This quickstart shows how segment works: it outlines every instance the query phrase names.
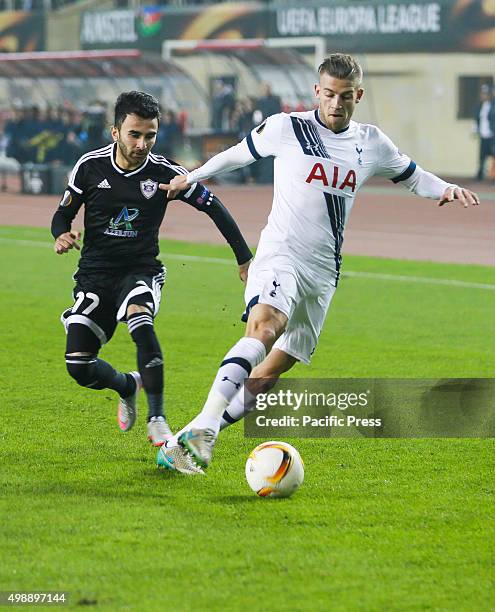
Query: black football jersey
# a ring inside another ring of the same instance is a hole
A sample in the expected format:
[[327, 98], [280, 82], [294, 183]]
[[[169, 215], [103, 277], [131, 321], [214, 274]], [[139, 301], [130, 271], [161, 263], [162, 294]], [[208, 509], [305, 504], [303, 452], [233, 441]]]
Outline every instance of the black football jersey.
[[[178, 174], [187, 174], [187, 169], [161, 156], [150, 153], [141, 166], [133, 170], [121, 169], [116, 162], [116, 142], [100, 149], [91, 151], [80, 158], [74, 167], [69, 179], [67, 188], [52, 221], [52, 233], [55, 238], [68, 230], [80, 207], [84, 202], [84, 241], [78, 269], [92, 271], [155, 264], [159, 251], [158, 234], [168, 203], [165, 192], [158, 189], [158, 183], [167, 183]], [[216, 197], [203, 185], [195, 183], [186, 191], [180, 193], [177, 198], [208, 214], [231, 245], [236, 255], [238, 263], [244, 263], [251, 258], [251, 254], [234, 220]]]

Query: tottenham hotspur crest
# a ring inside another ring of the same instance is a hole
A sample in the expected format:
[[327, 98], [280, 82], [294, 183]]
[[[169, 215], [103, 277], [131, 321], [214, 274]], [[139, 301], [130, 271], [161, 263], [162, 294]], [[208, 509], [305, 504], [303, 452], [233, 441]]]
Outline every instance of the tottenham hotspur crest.
[[363, 151], [363, 149], [358, 147], [357, 143], [356, 145], [355, 143], [355, 148], [356, 152], [358, 155], [358, 164], [361, 166], [363, 163], [361, 155]]
[[140, 181], [140, 188], [142, 193], [145, 198], [149, 199], [154, 196], [156, 192], [158, 187], [158, 183], [149, 179], [144, 181]]

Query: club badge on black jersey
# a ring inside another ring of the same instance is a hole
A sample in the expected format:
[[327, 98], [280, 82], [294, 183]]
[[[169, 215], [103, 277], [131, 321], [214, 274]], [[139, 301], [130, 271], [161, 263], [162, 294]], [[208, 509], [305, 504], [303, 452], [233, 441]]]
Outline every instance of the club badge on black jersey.
[[158, 187], [158, 182], [148, 179], [144, 181], [140, 181], [140, 186], [141, 192], [145, 198], [149, 199], [154, 196], [156, 192]]

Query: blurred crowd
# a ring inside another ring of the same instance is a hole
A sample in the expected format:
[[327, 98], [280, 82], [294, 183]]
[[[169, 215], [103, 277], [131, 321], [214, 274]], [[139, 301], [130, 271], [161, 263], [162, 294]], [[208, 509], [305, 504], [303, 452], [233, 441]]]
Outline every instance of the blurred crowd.
[[[261, 83], [260, 97], [249, 96], [243, 99], [235, 99], [234, 90], [231, 84], [219, 80], [214, 83], [211, 108], [211, 126], [214, 133], [222, 132], [234, 135], [236, 140], [241, 140], [254, 128], [262, 123], [268, 117], [279, 112], [303, 111], [312, 109], [301, 101], [296, 106], [292, 106], [282, 101], [280, 97], [274, 93], [268, 83]], [[235, 181], [242, 183], [271, 183], [273, 179], [273, 162], [269, 159], [261, 159], [256, 163], [237, 170]]]
[[[8, 175], [20, 177], [22, 168], [36, 168], [32, 164], [45, 166], [49, 172], [72, 168], [82, 154], [106, 145], [111, 141], [109, 129], [112, 122], [113, 107], [100, 100], [95, 100], [81, 110], [67, 101], [58, 106], [48, 106], [44, 108], [34, 105], [27, 106], [17, 101], [8, 109], [0, 109], [0, 191], [7, 191], [7, 179]], [[202, 163], [215, 152], [241, 140], [268, 117], [279, 112], [306, 111], [314, 107], [308, 99], [291, 106], [274, 93], [268, 83], [261, 83], [258, 96], [236, 97], [234, 85], [220, 78], [212, 83], [209, 130], [191, 137], [193, 130], [188, 131], [188, 114], [186, 110], [163, 109], [154, 152], [192, 168]], [[495, 88], [491, 83], [481, 85], [479, 102], [474, 115], [476, 133], [479, 139], [479, 152], [477, 180], [495, 180]], [[223, 179], [227, 182], [250, 183], [270, 183], [273, 177], [273, 165], [270, 160], [262, 159], [257, 163], [238, 170]], [[211, 136], [215, 144], [206, 145], [205, 140]], [[198, 148], [191, 142], [194, 138]]]
[[[36, 105], [26, 106], [19, 101], [10, 108], [0, 112], [0, 160], [13, 159], [20, 164], [36, 164], [73, 166], [82, 154], [110, 143], [109, 127], [112, 122], [112, 109], [103, 101], [95, 100], [81, 110], [66, 102], [61, 105], [42, 108]], [[303, 104], [291, 109], [273, 92], [268, 84], [261, 84], [260, 97], [235, 98], [233, 86], [219, 79], [213, 83], [210, 125], [210, 134], [230, 134], [233, 139], [242, 139], [268, 116], [283, 111], [306, 110]], [[156, 154], [180, 161], [187, 129], [187, 112], [164, 109], [154, 150]]]
[[281, 112], [302, 111], [311, 109], [301, 101], [294, 107], [282, 101], [280, 97], [274, 93], [268, 83], [261, 83], [261, 95], [257, 97], [252, 96], [242, 99], [235, 99], [234, 90], [232, 85], [220, 79], [214, 82], [211, 109], [211, 128], [217, 132], [232, 132], [242, 138], [269, 116]]
[[[0, 157], [13, 158], [21, 164], [31, 163], [40, 164], [58, 164], [68, 166], [74, 165], [81, 155], [88, 151], [99, 148], [110, 142], [109, 127], [112, 121], [111, 111], [104, 102], [97, 100], [87, 106], [85, 110], [81, 111], [67, 104], [61, 106], [42, 109], [37, 106], [24, 106], [17, 104], [0, 114]], [[184, 115], [177, 116], [173, 111], [165, 110], [163, 114], [154, 152], [170, 157], [180, 146], [184, 129]]]
[[108, 142], [107, 123], [107, 109], [104, 103], [96, 101], [87, 107], [86, 111], [82, 112], [68, 105], [42, 109], [37, 106], [24, 106], [17, 104], [0, 116], [0, 155], [16, 159], [19, 163], [56, 164], [73, 165], [84, 152], [99, 147]]

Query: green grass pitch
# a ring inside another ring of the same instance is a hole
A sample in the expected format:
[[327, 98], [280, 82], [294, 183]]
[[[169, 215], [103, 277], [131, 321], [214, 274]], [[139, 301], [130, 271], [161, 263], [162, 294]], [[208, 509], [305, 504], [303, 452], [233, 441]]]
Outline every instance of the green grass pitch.
[[[137, 426], [125, 436], [116, 428], [116, 397], [110, 392], [92, 392], [78, 387], [64, 371], [64, 335], [58, 314], [71, 303], [72, 273], [76, 266], [76, 253], [58, 258], [50, 248], [49, 232], [35, 228], [0, 228], [2, 270], [1, 297], [0, 546], [0, 590], [68, 590], [72, 609], [85, 602], [106, 610], [494, 610], [494, 441], [470, 439], [376, 440], [370, 439], [290, 440], [300, 451], [306, 466], [306, 481], [291, 500], [258, 500], [244, 481], [244, 461], [257, 440], [245, 440], [242, 426], [234, 426], [221, 435], [213, 463], [206, 477], [189, 478], [159, 471], [145, 435], [145, 399]], [[296, 366], [294, 377], [492, 377], [494, 363], [493, 354], [495, 290], [463, 286], [359, 276], [344, 277], [336, 295], [312, 367]], [[193, 258], [230, 258], [229, 248], [162, 242], [162, 253], [169, 272], [156, 325], [166, 358], [166, 409], [173, 428], [181, 425], [199, 410], [221, 357], [244, 331], [239, 319], [243, 306], [243, 292], [234, 267]], [[343, 271], [454, 280], [469, 284], [495, 284], [495, 268], [384, 260], [348, 256]], [[134, 368], [134, 348], [123, 325], [101, 354], [121, 370]]]

